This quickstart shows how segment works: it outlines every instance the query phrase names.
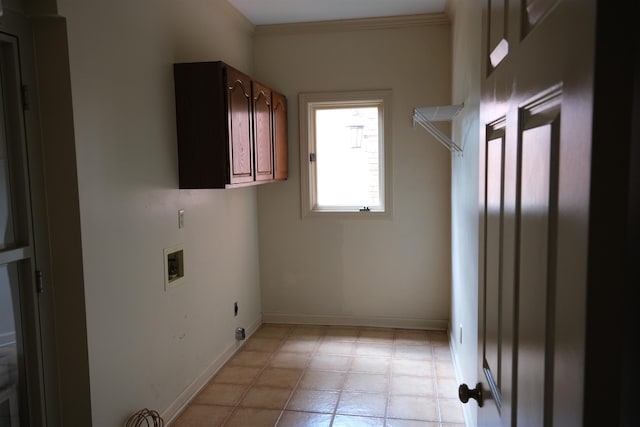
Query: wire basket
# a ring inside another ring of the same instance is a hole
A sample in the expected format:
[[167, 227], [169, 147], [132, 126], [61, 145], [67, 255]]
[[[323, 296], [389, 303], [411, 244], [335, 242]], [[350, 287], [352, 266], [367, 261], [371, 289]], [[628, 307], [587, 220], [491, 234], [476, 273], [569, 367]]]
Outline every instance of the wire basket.
[[125, 427], [164, 427], [164, 421], [157, 411], [150, 410], [145, 408], [137, 412], [130, 417], [126, 422]]

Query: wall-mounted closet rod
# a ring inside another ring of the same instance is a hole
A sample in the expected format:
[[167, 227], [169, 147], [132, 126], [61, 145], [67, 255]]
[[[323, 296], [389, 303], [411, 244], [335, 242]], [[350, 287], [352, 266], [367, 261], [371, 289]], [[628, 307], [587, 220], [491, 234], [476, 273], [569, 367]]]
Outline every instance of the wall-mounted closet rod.
[[418, 124], [431, 134], [436, 140], [446, 147], [451, 151], [455, 153], [461, 154], [463, 151], [463, 149], [457, 145], [457, 144], [441, 131], [428, 119], [418, 109], [414, 109], [413, 120], [414, 128], [416, 123]]

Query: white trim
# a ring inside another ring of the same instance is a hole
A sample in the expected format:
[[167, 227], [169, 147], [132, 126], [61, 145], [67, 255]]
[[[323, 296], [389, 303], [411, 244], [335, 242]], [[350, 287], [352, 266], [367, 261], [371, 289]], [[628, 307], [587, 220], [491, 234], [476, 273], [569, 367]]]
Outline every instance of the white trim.
[[[456, 378], [456, 383], [459, 384], [465, 383], [465, 379], [463, 378], [462, 371], [458, 362], [457, 355], [455, 351], [455, 338], [453, 333], [450, 329], [448, 332], [449, 340], [450, 352], [452, 356], [452, 362]], [[462, 405], [465, 422], [465, 427], [474, 427], [472, 424], [474, 407], [470, 404]]]
[[423, 14], [357, 19], [338, 20], [314, 22], [282, 24], [262, 25], [256, 26], [254, 34], [257, 36], [290, 34], [309, 33], [320, 33], [325, 32], [374, 30], [413, 27], [440, 25], [450, 25], [450, 21], [446, 14], [442, 13], [434, 13], [432, 14]]
[[263, 323], [302, 324], [317, 325], [350, 326], [383, 327], [390, 328], [431, 330], [446, 331], [448, 326], [448, 320], [438, 320], [409, 318], [405, 318], [378, 316], [348, 316], [326, 315], [291, 314], [277, 313], [263, 313], [262, 317]]
[[[175, 420], [212, 378], [237, 351], [240, 350], [246, 341], [237, 341], [230, 345], [197, 377], [193, 381], [161, 414], [162, 418], [168, 426]], [[258, 318], [248, 329], [246, 339], [250, 338], [262, 324], [262, 319]]]
[[[301, 187], [301, 217], [333, 217], [358, 219], [383, 218], [391, 218], [393, 209], [392, 164], [392, 92], [389, 88], [380, 90], [366, 90], [352, 91], [300, 93], [298, 106], [299, 112]], [[379, 142], [382, 148], [379, 152], [379, 170], [380, 178], [379, 189], [381, 206], [374, 207], [369, 211], [360, 211], [361, 206], [335, 208], [327, 207], [321, 208], [316, 205], [315, 163], [311, 164], [310, 160], [310, 153], [315, 153], [315, 137], [312, 132], [315, 127], [315, 110], [326, 108], [348, 108], [361, 105], [366, 106], [377, 106], [379, 113]]]

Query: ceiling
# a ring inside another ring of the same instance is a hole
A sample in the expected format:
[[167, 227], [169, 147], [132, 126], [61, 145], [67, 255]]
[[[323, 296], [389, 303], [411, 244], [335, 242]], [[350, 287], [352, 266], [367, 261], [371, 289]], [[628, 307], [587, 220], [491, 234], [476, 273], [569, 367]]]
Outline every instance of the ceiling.
[[348, 19], [366, 18], [444, 12], [446, 0], [227, 0], [255, 25], [262, 25]]

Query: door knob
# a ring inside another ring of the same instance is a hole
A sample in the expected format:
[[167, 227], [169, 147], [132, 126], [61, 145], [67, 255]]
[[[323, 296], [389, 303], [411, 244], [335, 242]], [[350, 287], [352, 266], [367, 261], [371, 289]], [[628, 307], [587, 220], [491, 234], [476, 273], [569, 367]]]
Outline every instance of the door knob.
[[482, 384], [480, 383], [477, 384], [475, 389], [471, 389], [464, 383], [459, 386], [459, 398], [462, 403], [467, 403], [470, 398], [474, 399], [478, 402], [478, 406], [481, 407], [483, 406], [483, 393]]

